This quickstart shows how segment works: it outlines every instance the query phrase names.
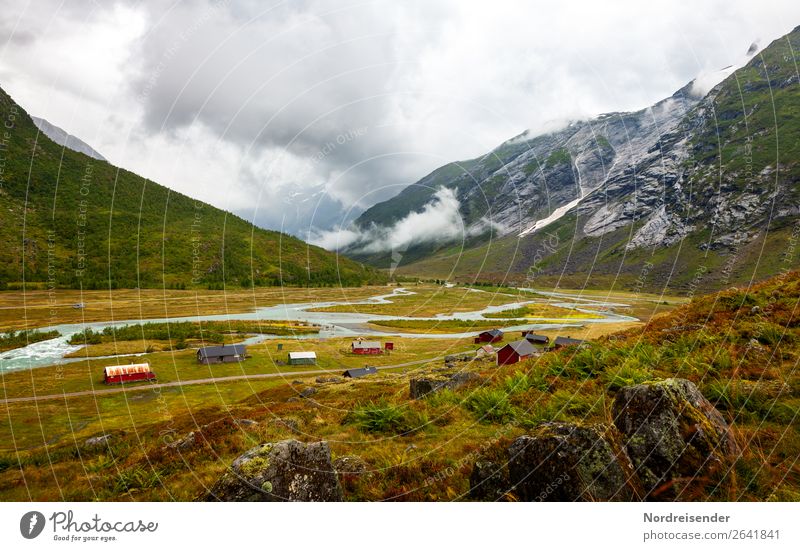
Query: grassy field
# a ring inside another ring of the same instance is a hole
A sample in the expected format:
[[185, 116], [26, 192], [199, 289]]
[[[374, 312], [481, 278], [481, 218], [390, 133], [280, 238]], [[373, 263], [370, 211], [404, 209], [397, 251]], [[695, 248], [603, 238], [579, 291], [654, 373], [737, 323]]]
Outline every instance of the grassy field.
[[489, 306], [496, 306], [530, 299], [521, 299], [519, 295], [503, 293], [480, 291], [463, 287], [447, 287], [427, 285], [407, 286], [407, 288], [416, 294], [400, 295], [390, 298], [391, 303], [383, 304], [347, 304], [315, 309], [312, 311], [325, 312], [354, 312], [367, 314], [404, 316], [415, 317], [430, 317], [440, 314], [449, 315], [459, 312], [467, 312], [481, 310]]
[[[385, 286], [347, 288], [258, 288], [254, 290], [212, 291], [142, 289], [138, 290], [88, 291], [57, 290], [52, 292], [44, 291], [0, 291], [0, 331], [27, 329], [61, 324], [119, 320], [128, 320], [250, 312], [261, 307], [303, 302], [342, 300], [358, 300], [388, 292]], [[73, 308], [78, 303], [83, 303], [85, 308]]]
[[566, 319], [598, 319], [603, 317], [602, 315], [583, 312], [561, 307], [554, 306], [547, 304], [529, 304], [521, 307], [488, 314], [485, 314], [484, 317], [495, 319], [530, 318], [533, 319], [543, 318]]

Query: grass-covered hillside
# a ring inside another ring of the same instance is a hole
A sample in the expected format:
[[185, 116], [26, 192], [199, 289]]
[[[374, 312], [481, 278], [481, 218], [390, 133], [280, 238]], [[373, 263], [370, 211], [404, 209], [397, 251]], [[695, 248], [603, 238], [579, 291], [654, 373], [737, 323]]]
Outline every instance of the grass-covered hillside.
[[232, 214], [193, 199], [110, 164], [64, 148], [39, 133], [27, 113], [0, 88], [0, 118], [3, 122], [0, 152], [0, 288], [13, 287], [24, 281], [31, 285], [92, 289], [148, 287], [187, 288], [263, 285], [357, 285], [385, 280], [378, 272], [282, 233], [260, 229]]
[[[749, 289], [737, 288], [698, 298], [670, 312], [652, 318], [646, 326], [593, 341], [588, 348], [548, 352], [535, 359], [499, 368], [490, 361], [457, 362], [451, 369], [478, 375], [456, 390], [442, 390], [420, 399], [410, 399], [410, 378], [447, 376], [441, 361], [351, 381], [295, 375], [280, 380], [184, 388], [174, 391], [130, 393], [123, 409], [115, 397], [70, 399], [67, 413], [63, 403], [11, 404], [5, 417], [18, 438], [35, 429], [37, 439], [49, 438], [47, 446], [21, 440], [17, 453], [7, 447], [0, 461], [0, 499], [55, 499], [182, 500], [198, 498], [227, 470], [233, 459], [259, 443], [281, 440], [328, 441], [346, 500], [469, 500], [474, 463], [487, 460], [505, 469], [511, 443], [519, 436], [541, 431], [543, 422], [560, 421], [582, 426], [614, 423], [614, 400], [624, 387], [676, 377], [691, 380], [720, 412], [735, 442], [735, 453], [722, 462], [693, 458], [703, 465], [702, 475], [677, 481], [680, 491], [651, 496], [657, 499], [700, 500], [800, 500], [800, 435], [798, 417], [800, 410], [800, 274], [790, 272]], [[103, 430], [113, 438], [101, 446], [86, 445], [87, 431], [99, 410], [103, 416]], [[513, 488], [491, 499], [520, 499]]]

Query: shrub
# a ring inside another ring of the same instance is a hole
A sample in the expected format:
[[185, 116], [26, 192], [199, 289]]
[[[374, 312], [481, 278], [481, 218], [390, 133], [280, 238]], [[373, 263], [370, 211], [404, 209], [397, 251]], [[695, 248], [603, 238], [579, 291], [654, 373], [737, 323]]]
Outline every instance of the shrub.
[[543, 373], [539, 372], [534, 373], [518, 372], [505, 378], [501, 386], [508, 395], [526, 392], [531, 389], [535, 389], [541, 391], [548, 391], [549, 385]]
[[476, 414], [481, 421], [504, 423], [512, 420], [515, 416], [515, 412], [507, 394], [503, 390], [490, 388], [481, 388], [469, 395], [465, 401], [466, 408]]
[[606, 383], [609, 390], [618, 390], [626, 386], [638, 384], [645, 382], [653, 378], [652, 370], [646, 367], [636, 358], [630, 358], [617, 367], [609, 370], [605, 373], [603, 378]]
[[406, 434], [420, 429], [427, 423], [427, 419], [424, 415], [414, 412], [410, 412], [407, 408], [382, 401], [377, 403], [373, 402], [357, 406], [347, 416], [346, 421], [355, 425], [364, 432], [377, 433]]

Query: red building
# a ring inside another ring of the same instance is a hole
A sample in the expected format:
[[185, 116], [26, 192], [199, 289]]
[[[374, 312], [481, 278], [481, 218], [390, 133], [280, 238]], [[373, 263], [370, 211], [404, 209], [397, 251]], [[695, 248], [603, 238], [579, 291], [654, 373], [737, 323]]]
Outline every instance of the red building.
[[528, 340], [524, 339], [522, 340], [512, 342], [501, 348], [497, 353], [497, 365], [511, 365], [536, 354], [536, 349]]
[[129, 382], [152, 380], [156, 379], [156, 375], [151, 369], [149, 363], [111, 366], [104, 367], [104, 384], [117, 384]]
[[503, 337], [503, 332], [497, 329], [493, 329], [491, 330], [482, 332], [476, 336], [474, 341], [476, 344], [481, 343], [493, 343], [502, 341]]
[[355, 354], [369, 355], [376, 354], [382, 354], [382, 350], [381, 343], [377, 341], [353, 341], [351, 344], [351, 352]]

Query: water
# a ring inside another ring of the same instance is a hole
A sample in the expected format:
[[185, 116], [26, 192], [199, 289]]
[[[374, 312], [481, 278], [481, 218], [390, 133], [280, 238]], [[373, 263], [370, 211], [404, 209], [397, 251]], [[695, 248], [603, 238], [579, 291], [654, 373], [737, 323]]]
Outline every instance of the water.
[[[24, 347], [0, 353], [0, 371], [9, 371], [82, 361], [86, 358], [64, 358], [69, 354], [81, 349], [83, 345], [71, 345], [67, 343], [71, 336], [88, 328], [97, 331], [112, 327], [151, 322], [165, 322], [249, 320], [268, 322], [278, 320], [311, 322], [328, 328], [324, 331], [292, 337], [262, 334], [249, 337], [242, 343], [251, 345], [271, 339], [316, 339], [322, 337], [344, 337], [362, 335], [382, 337], [433, 338], [462, 338], [476, 335], [480, 330], [455, 333], [410, 333], [390, 330], [375, 330], [365, 326], [371, 321], [393, 319], [409, 319], [438, 321], [455, 320], [479, 321], [488, 319], [483, 315], [517, 308], [536, 301], [524, 301], [489, 307], [477, 311], [456, 313], [451, 315], [440, 314], [427, 318], [359, 313], [327, 312], [314, 312], [308, 310], [343, 304], [390, 304], [393, 297], [415, 293], [403, 288], [397, 288], [393, 292], [350, 303], [340, 301], [285, 304], [261, 308], [252, 312], [211, 315], [125, 320], [76, 324], [65, 324], [42, 328], [46, 331], [55, 330], [61, 332], [61, 337], [31, 344]], [[534, 330], [575, 327], [580, 327], [585, 323], [604, 323], [624, 321], [636, 321], [636, 318], [605, 311], [592, 310], [591, 307], [624, 307], [624, 304], [591, 300], [559, 293], [537, 292], [558, 299], [570, 299], [571, 302], [554, 302], [550, 304], [586, 313], [601, 314], [602, 318], [580, 320], [580, 322], [544, 323], [523, 323], [508, 328], [509, 331]], [[107, 356], [113, 358], [143, 355], [137, 354]], [[511, 319], [496, 320], [499, 324], [510, 323]]]

